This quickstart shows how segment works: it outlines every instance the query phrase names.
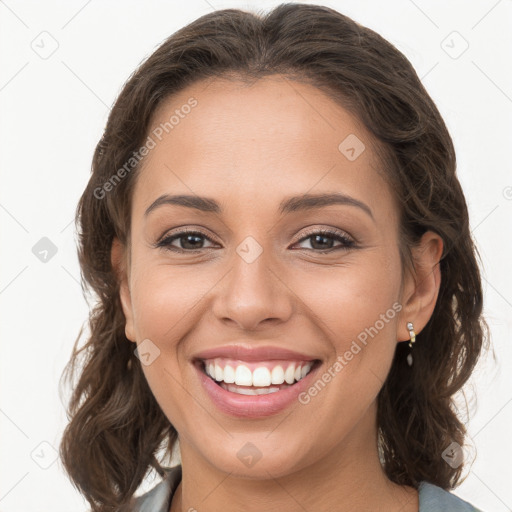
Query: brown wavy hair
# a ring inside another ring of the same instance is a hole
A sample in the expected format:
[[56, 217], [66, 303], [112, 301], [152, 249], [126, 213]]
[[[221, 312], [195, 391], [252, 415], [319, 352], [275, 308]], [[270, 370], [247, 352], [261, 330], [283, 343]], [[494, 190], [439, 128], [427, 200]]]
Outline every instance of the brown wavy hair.
[[157, 453], [170, 454], [178, 435], [153, 397], [131, 343], [125, 336], [125, 320], [119, 297], [119, 285], [109, 256], [114, 235], [129, 245], [131, 197], [140, 163], [134, 165], [121, 181], [103, 197], [97, 192], [145, 143], [155, 109], [166, 99], [200, 79], [230, 78], [249, 82], [274, 73], [316, 86], [358, 117], [374, 137], [384, 173], [400, 209], [400, 251], [402, 270], [414, 268], [410, 250], [428, 229], [440, 234], [444, 243], [440, 266], [442, 278], [435, 310], [414, 347], [414, 367], [406, 365], [407, 343], [398, 343], [390, 372], [378, 397], [378, 430], [382, 464], [390, 481], [416, 487], [424, 480], [449, 490], [459, 484], [463, 465], [453, 469], [440, 455], [453, 440], [463, 446], [466, 429], [455, 408], [454, 396], [468, 380], [487, 339], [488, 325], [482, 316], [483, 300], [476, 249], [470, 234], [467, 205], [456, 173], [456, 159], [452, 140], [439, 112], [407, 58], [380, 35], [336, 11], [322, 6], [286, 3], [263, 15], [228, 8], [201, 17], [170, 36], [127, 80], [111, 111], [105, 131], [94, 152], [90, 179], [76, 209], [78, 252], [84, 292], [92, 291], [96, 302], [89, 315], [87, 342], [78, 348], [83, 328], [75, 341], [72, 356], [63, 373], [72, 390], [68, 407], [69, 420], [59, 449], [63, 466], [94, 512], [119, 509], [131, 499], [150, 470], [165, 474]]

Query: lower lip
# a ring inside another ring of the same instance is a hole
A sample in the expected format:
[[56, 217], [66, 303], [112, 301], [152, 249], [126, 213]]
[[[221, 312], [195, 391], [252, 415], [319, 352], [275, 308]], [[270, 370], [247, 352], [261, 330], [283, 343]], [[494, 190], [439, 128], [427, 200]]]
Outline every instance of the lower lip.
[[195, 365], [202, 385], [206, 392], [217, 407], [223, 412], [229, 415], [244, 418], [255, 418], [269, 416], [276, 414], [284, 410], [291, 405], [294, 401], [298, 401], [298, 395], [306, 390], [310, 385], [312, 379], [319, 367], [316, 364], [311, 371], [302, 379], [294, 384], [279, 391], [263, 395], [243, 395], [231, 392], [224, 389], [203, 372], [200, 362]]

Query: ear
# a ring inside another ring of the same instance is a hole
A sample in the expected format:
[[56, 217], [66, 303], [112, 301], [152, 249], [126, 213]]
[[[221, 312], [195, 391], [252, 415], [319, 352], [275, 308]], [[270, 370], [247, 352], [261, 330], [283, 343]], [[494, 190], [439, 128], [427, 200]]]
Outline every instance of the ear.
[[416, 335], [420, 332], [428, 322], [431, 317], [435, 307], [441, 282], [440, 261], [443, 250], [443, 240], [438, 234], [428, 230], [422, 237], [418, 246], [412, 248], [412, 252], [415, 269], [414, 275], [407, 271], [402, 291], [402, 309], [399, 315], [399, 322], [397, 330], [397, 341], [406, 341], [410, 339], [407, 323], [412, 321]]
[[120, 295], [120, 299], [124, 315], [126, 320], [125, 329], [125, 335], [130, 341], [135, 342], [136, 340], [133, 319], [133, 314], [131, 296], [128, 281], [126, 250], [125, 246], [121, 242], [118, 237], [114, 236], [111, 248], [111, 263], [119, 283]]

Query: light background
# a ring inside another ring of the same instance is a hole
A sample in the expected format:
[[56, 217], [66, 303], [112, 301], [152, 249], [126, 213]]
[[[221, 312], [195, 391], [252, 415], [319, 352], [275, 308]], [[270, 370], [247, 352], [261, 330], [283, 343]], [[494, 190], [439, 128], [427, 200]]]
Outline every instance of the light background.
[[[58, 380], [88, 310], [80, 289], [73, 220], [76, 203], [88, 179], [93, 151], [105, 125], [109, 109], [128, 76], [166, 37], [192, 20], [215, 9], [230, 7], [267, 10], [280, 2], [257, 2], [194, 0], [185, 3], [157, 1], [26, 1], [0, 0], [0, 171], [3, 177], [0, 192], [0, 299], [2, 347], [0, 393], [0, 512], [35, 511], [86, 511], [88, 507], [64, 474], [55, 454], [66, 419], [58, 391]], [[449, 1], [369, 0], [323, 2], [382, 34], [410, 59], [443, 116], [454, 139], [458, 158], [458, 173], [469, 205], [471, 225], [484, 264], [485, 314], [490, 325], [497, 364], [488, 355], [479, 365], [472, 381], [478, 396], [468, 427], [478, 454], [466, 481], [454, 492], [487, 512], [512, 511], [512, 443], [507, 441], [512, 423], [512, 347], [512, 276], [509, 268], [512, 245], [512, 178], [510, 152], [512, 144], [512, 0]], [[47, 237], [56, 245], [57, 253], [42, 263], [31, 250], [42, 237]], [[144, 483], [145, 490], [157, 482], [152, 480]]]

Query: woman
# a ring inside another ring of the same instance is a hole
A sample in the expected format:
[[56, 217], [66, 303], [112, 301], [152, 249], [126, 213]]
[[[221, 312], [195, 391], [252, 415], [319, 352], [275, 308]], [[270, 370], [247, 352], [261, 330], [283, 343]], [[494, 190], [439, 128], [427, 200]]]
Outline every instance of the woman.
[[[448, 492], [461, 481], [465, 427], [454, 411], [453, 398], [469, 377], [479, 357], [488, 327], [482, 316], [482, 289], [465, 199], [455, 171], [454, 147], [442, 118], [407, 59], [381, 36], [328, 7], [285, 3], [263, 16], [227, 8], [202, 17], [171, 36], [144, 62], [122, 89], [94, 155], [92, 175], [78, 206], [79, 255], [84, 281], [98, 296], [86, 345], [75, 349], [68, 369], [70, 375], [82, 365], [70, 405], [70, 422], [62, 438], [61, 455], [65, 468], [94, 510], [211, 511], [377, 510], [411, 512], [477, 509]], [[150, 492], [136, 499], [134, 494], [151, 467], [165, 478]], [[181, 465], [168, 467], [170, 452], [179, 446]]]

